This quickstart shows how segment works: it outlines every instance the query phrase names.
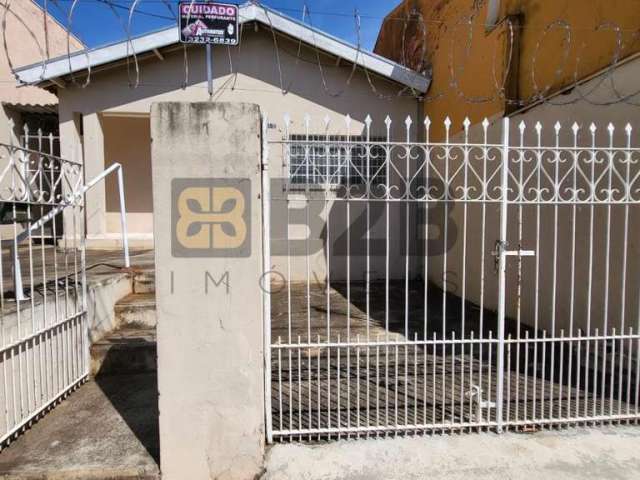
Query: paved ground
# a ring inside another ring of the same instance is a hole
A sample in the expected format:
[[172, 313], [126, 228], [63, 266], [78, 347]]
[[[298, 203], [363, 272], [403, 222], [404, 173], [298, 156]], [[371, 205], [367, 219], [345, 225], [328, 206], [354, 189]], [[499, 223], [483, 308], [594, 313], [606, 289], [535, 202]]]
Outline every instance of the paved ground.
[[[365, 284], [353, 282], [348, 290], [345, 284], [332, 283], [328, 299], [322, 284], [310, 284], [296, 283], [272, 290], [272, 412], [276, 438], [286, 441], [287, 434], [304, 441], [345, 438], [346, 431], [368, 428], [380, 432], [399, 426], [413, 432], [449, 430], [467, 424], [496, 424], [498, 340], [495, 313], [481, 310], [468, 302], [463, 308], [460, 298], [447, 295], [446, 322], [443, 322], [443, 291], [429, 284], [427, 323], [424, 314], [424, 285], [416, 281], [411, 283], [407, 297], [404, 282], [390, 282], [387, 303], [384, 283], [371, 283], [368, 305]], [[536, 335], [533, 329], [506, 321], [506, 336], [520, 334], [521, 342], [505, 347], [504, 418], [514, 426], [529, 430], [531, 420], [551, 420], [606, 415], [632, 416], [637, 410], [634, 386], [635, 370], [630, 362], [617, 363], [603, 374], [585, 344], [571, 349], [559, 341], [543, 343], [527, 342], [524, 331], [533, 339]], [[466, 342], [453, 345], [428, 345], [402, 344], [405, 340], [462, 339]], [[328, 346], [324, 344], [329, 338], [344, 345], [349, 337], [352, 343], [348, 346]], [[601, 352], [602, 342], [589, 343], [592, 352]], [[607, 348], [612, 352], [621, 351], [619, 343]], [[481, 344], [469, 340], [480, 336], [487, 342]], [[309, 339], [312, 345], [296, 347]], [[401, 343], [384, 346], [389, 340]], [[366, 345], [366, 340], [383, 345]], [[606, 379], [602, 384], [595, 379]]]
[[85, 479], [159, 479], [157, 461], [159, 453], [157, 390], [156, 374], [148, 374], [99, 377], [82, 386], [0, 454], [0, 478], [4, 480]]
[[502, 479], [523, 480], [583, 480], [592, 479], [623, 480], [640, 478], [640, 427], [619, 427], [587, 430], [583, 429], [541, 432], [536, 434], [478, 434], [372, 440], [346, 441], [314, 446], [296, 444], [276, 445], [268, 452], [266, 471], [262, 480], [412, 480], [416, 479], [477, 480]]

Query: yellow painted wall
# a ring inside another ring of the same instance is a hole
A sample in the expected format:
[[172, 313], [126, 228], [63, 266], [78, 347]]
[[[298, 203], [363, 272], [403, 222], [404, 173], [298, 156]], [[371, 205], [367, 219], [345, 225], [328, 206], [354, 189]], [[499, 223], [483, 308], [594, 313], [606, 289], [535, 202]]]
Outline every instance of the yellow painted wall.
[[[382, 27], [376, 47], [377, 53], [422, 69], [429, 63], [434, 80], [423, 108], [434, 121], [433, 139], [441, 139], [444, 133], [442, 121], [449, 114], [454, 124], [453, 133], [460, 130], [463, 119], [468, 115], [474, 124], [483, 118], [502, 115], [507, 105], [500, 89], [505, 75], [513, 31], [514, 42], [519, 42], [519, 54], [512, 57], [513, 81], [517, 83], [517, 99], [525, 105], [542, 96], [546, 96], [572, 84], [575, 78], [582, 79], [600, 71], [612, 62], [617, 50], [620, 60], [640, 50], [640, 5], [637, 0], [501, 0], [499, 24], [495, 29], [486, 29], [488, 0], [406, 0], [389, 14]], [[510, 30], [504, 19], [517, 15], [523, 26]], [[426, 33], [415, 24], [420, 21], [425, 25]], [[415, 7], [423, 17], [410, 14]], [[426, 42], [424, 50], [415, 46]]]

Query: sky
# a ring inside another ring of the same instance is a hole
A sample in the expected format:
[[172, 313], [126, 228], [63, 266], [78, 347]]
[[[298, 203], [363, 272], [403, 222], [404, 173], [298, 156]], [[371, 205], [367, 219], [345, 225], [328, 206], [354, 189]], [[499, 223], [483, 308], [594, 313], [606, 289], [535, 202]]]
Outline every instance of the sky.
[[[262, 0], [261, 3], [269, 6], [291, 17], [302, 19], [302, 13], [306, 2], [310, 15], [306, 16], [305, 22], [349, 42], [357, 44], [358, 36], [354, 11], [358, 10], [360, 17], [360, 36], [362, 48], [373, 49], [382, 20], [399, 2], [399, 0]], [[71, 21], [71, 30], [87, 46], [94, 47], [126, 39], [125, 29], [129, 20], [129, 8], [135, 0], [78, 0], [74, 9]], [[178, 0], [139, 0], [132, 20], [131, 29], [134, 36], [175, 24], [174, 20], [166, 3], [172, 4], [175, 13]], [[49, 12], [65, 26], [69, 25], [68, 16], [74, 0], [35, 0], [41, 5], [47, 2]]]

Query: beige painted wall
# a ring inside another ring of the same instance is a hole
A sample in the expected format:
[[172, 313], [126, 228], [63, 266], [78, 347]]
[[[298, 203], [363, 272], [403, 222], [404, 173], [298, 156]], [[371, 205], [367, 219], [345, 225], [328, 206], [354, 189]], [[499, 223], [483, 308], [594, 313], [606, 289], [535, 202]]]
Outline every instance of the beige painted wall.
[[[268, 134], [270, 140], [282, 140], [284, 133], [284, 114], [291, 114], [293, 133], [304, 133], [304, 115], [311, 115], [311, 133], [324, 133], [324, 116], [331, 118], [330, 132], [345, 133], [345, 117], [348, 113], [353, 118], [351, 134], [361, 134], [367, 114], [373, 117], [372, 135], [380, 135], [385, 132], [384, 119], [388, 114], [394, 119], [392, 138], [404, 137], [404, 119], [410, 114], [414, 125], [420, 125], [418, 102], [412, 97], [397, 96], [404, 87], [372, 75], [375, 93], [363, 72], [357, 71], [347, 86], [352, 69], [350, 65], [337, 66], [335, 58], [321, 56], [328, 93], [324, 88], [314, 51], [302, 49], [302, 60], [295, 60], [298, 44], [279, 37], [282, 83], [270, 32], [245, 28], [241, 46], [235, 49], [214, 48], [214, 100], [218, 102], [249, 102], [258, 104], [273, 125]], [[95, 176], [113, 161], [125, 160], [125, 178], [131, 241], [148, 243], [151, 238], [152, 215], [144, 210], [151, 193], [145, 179], [138, 180], [148, 167], [144, 165], [149, 140], [143, 134], [145, 120], [139, 118], [122, 121], [112, 115], [137, 116], [148, 114], [152, 101], [206, 101], [208, 97], [205, 78], [204, 47], [189, 48], [189, 85], [184, 89], [180, 88], [184, 80], [183, 54], [181, 48], [164, 53], [164, 62], [155, 57], [140, 62], [140, 86], [130, 89], [125, 65], [106, 71], [93, 73], [91, 84], [84, 89], [70, 85], [60, 92], [60, 115], [63, 157], [76, 151], [78, 130], [72, 123], [74, 113], [83, 115], [84, 155], [87, 179]], [[119, 222], [112, 209], [115, 204], [113, 184], [107, 183], [106, 187], [100, 184], [89, 194], [87, 208], [89, 244], [95, 246], [115, 245], [119, 240]], [[282, 148], [276, 145], [271, 148], [272, 176], [282, 175]], [[313, 257], [313, 274], [322, 280], [325, 275], [325, 254], [322, 248]], [[306, 277], [306, 266], [296, 260], [295, 271]], [[277, 268], [285, 268], [284, 259], [276, 260]], [[345, 267], [336, 264], [336, 276]], [[131, 67], [131, 81], [136, 70]], [[323, 232], [313, 232], [319, 237]], [[287, 90], [284, 94], [281, 85]]]
[[[104, 136], [105, 168], [115, 163], [120, 163], [126, 173], [124, 180], [125, 184], [126, 205], [130, 232], [138, 234], [153, 231], [152, 215], [153, 211], [151, 171], [151, 144], [149, 118], [144, 117], [104, 117], [102, 121]], [[117, 176], [109, 176], [106, 181], [105, 187], [106, 203], [106, 228], [108, 232], [120, 232], [120, 209]]]
[[[12, 72], [12, 67], [14, 68], [38, 62], [67, 53], [67, 36], [69, 40], [70, 52], [82, 48], [82, 44], [73, 36], [68, 37], [64, 28], [51, 16], [47, 16], [47, 35], [45, 39], [44, 29], [45, 13], [33, 0], [18, 0], [20, 1], [4, 2], [0, 5], [0, 18], [6, 19], [6, 27], [3, 33], [3, 46], [0, 55], [0, 102], [5, 103], [33, 104], [42, 105], [58, 103], [56, 96], [48, 91], [35, 87], [18, 86], [18, 82]], [[21, 117], [11, 110], [0, 105], [0, 143], [18, 143], [21, 126]], [[13, 133], [8, 125], [9, 120], [13, 120], [16, 126]]]
[[[0, 15], [6, 19], [6, 28], [4, 35], [6, 46], [0, 55], [0, 101], [5, 102], [31, 104], [48, 104], [57, 103], [56, 96], [42, 89], [35, 87], [23, 87], [17, 88], [17, 82], [11, 70], [12, 65], [14, 68], [42, 61], [48, 58], [53, 58], [67, 53], [67, 31], [52, 17], [47, 15], [47, 38], [45, 38], [44, 27], [45, 13], [33, 0], [16, 0], [0, 4]], [[72, 52], [82, 48], [82, 44], [73, 36], [69, 36], [69, 45]]]

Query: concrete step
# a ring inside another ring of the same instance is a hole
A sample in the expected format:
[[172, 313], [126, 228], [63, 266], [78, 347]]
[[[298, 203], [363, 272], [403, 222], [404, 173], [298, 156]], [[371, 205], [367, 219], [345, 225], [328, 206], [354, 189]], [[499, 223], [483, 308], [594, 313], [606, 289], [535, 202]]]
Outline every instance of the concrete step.
[[109, 334], [91, 346], [91, 373], [94, 378], [98, 376], [157, 372], [156, 328], [126, 325]]
[[116, 325], [119, 327], [129, 325], [151, 327], [156, 327], [156, 310], [155, 293], [133, 293], [123, 298], [116, 303], [114, 310], [116, 317]]
[[151, 293], [155, 293], [155, 272], [152, 270], [147, 270], [135, 274], [133, 280], [133, 293], [140, 294]]

